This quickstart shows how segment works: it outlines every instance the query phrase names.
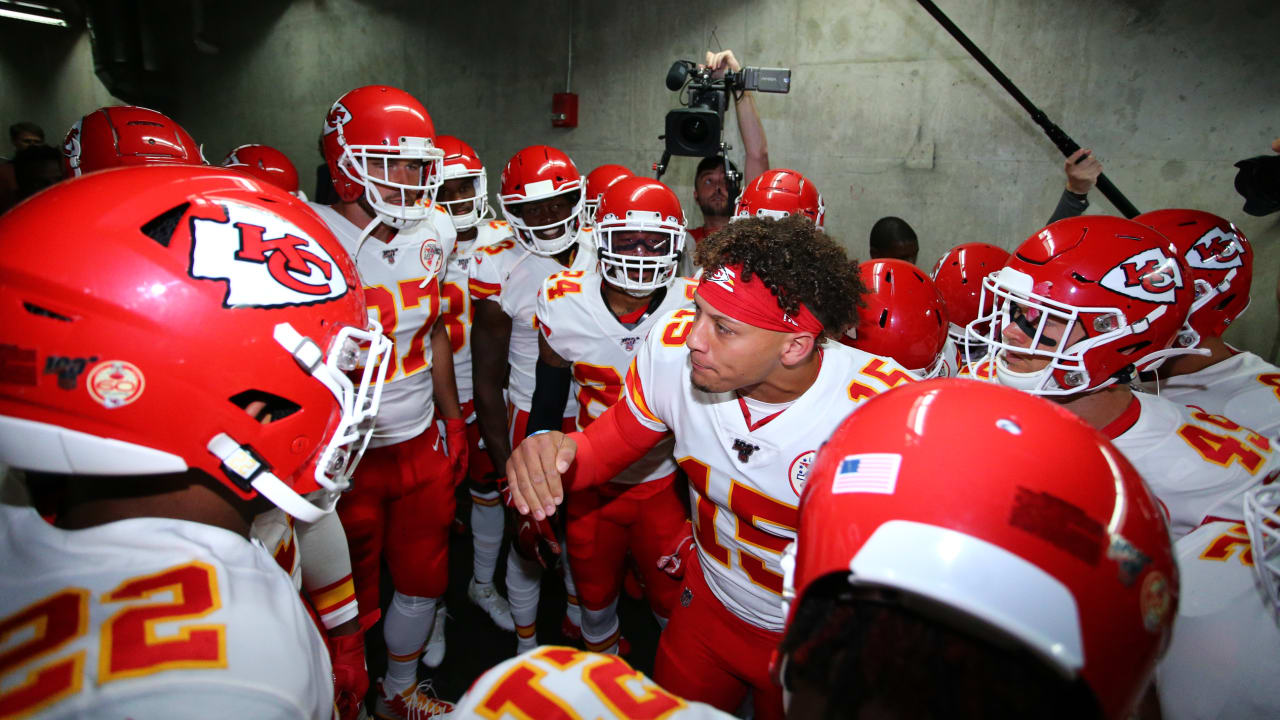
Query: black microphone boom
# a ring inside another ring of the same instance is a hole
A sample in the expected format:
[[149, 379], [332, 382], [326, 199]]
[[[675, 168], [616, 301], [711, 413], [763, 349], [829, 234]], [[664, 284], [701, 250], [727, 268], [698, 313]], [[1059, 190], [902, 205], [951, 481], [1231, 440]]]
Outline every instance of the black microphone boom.
[[[1032, 120], [1041, 127], [1049, 138], [1066, 157], [1079, 150], [1079, 145], [1028, 99], [1019, 89], [931, 0], [916, 0], [920, 5], [955, 38], [964, 49], [1030, 114]], [[1127, 218], [1132, 218], [1140, 214], [1137, 209], [1105, 175], [1099, 175], [1096, 182], [1097, 189]]]

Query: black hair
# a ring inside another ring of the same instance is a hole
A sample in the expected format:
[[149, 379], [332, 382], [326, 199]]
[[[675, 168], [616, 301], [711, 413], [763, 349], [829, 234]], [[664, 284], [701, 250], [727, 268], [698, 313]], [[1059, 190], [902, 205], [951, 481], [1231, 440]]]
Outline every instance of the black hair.
[[879, 220], [874, 224], [870, 233], [870, 248], [875, 251], [887, 251], [897, 247], [909, 245], [918, 247], [917, 235], [907, 222], [900, 218], [892, 216], [887, 216]]
[[33, 122], [26, 121], [23, 121], [12, 124], [9, 128], [10, 141], [16, 141], [19, 134], [24, 132], [36, 135], [43, 141], [45, 137], [43, 129]]
[[1098, 701], [1082, 678], [1068, 678], [1015, 642], [970, 634], [941, 619], [958, 617], [954, 610], [933, 612], [927, 602], [903, 602], [904, 596], [893, 592], [851, 588], [845, 573], [838, 573], [813, 581], [787, 629], [779, 651], [788, 656], [783, 683], [793, 690], [815, 691], [826, 698], [826, 720], [854, 719], [864, 707], [876, 708], [889, 717], [966, 719], [1028, 717], [1080, 720], [1103, 718]]

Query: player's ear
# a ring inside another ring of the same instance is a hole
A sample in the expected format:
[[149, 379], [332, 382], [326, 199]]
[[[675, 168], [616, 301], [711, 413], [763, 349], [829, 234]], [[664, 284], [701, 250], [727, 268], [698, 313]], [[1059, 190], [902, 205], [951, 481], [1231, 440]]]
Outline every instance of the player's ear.
[[783, 365], [788, 367], [797, 365], [805, 361], [816, 348], [818, 340], [811, 332], [788, 333], [782, 347], [782, 353], [780, 359]]

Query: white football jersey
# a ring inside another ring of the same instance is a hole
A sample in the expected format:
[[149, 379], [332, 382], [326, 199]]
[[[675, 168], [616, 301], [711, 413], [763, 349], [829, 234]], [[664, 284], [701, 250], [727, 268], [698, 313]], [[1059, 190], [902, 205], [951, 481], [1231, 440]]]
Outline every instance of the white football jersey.
[[[577, 429], [582, 430], [623, 397], [623, 380], [644, 339], [655, 325], [676, 309], [693, 308], [693, 295], [698, 283], [690, 278], [676, 278], [657, 307], [633, 328], [626, 328], [608, 307], [602, 295], [602, 276], [597, 268], [590, 271], [565, 271], [551, 275], [545, 282], [537, 301], [536, 322], [548, 344], [560, 357], [572, 363], [572, 372], [578, 400]], [[623, 484], [635, 484], [667, 477], [675, 472], [672, 438], [666, 438], [611, 481]]]
[[781, 553], [796, 534], [799, 497], [817, 449], [860, 403], [897, 385], [915, 381], [915, 377], [895, 361], [829, 341], [824, 346], [818, 378], [792, 405], [765, 423], [753, 416], [754, 429], [750, 428], [737, 393], [708, 394], [692, 387], [688, 351], [684, 344], [695, 315], [686, 308], [663, 317], [651, 332], [626, 377], [627, 403], [639, 422], [655, 431], [671, 430], [674, 434], [677, 463], [688, 474], [697, 548], [707, 583], [721, 603], [745, 621], [771, 631], [783, 630]]
[[50, 526], [31, 508], [5, 505], [0, 507], [0, 628], [6, 661], [0, 669], [0, 705], [6, 717], [68, 718], [72, 717], [329, 718], [333, 715], [332, 671], [326, 647], [291, 583], [262, 547], [226, 530], [187, 521], [155, 518], [129, 519], [71, 532]]
[[1226, 416], [1265, 435], [1273, 441], [1280, 441], [1280, 368], [1249, 352], [1241, 352], [1196, 372], [1162, 379], [1157, 390], [1156, 383], [1144, 383], [1141, 388], [1181, 405], [1195, 406], [1212, 413]]
[[460, 404], [473, 400], [473, 379], [472, 375], [470, 337], [474, 313], [468, 288], [470, 267], [475, 261], [475, 255], [483, 251], [493, 255], [516, 245], [506, 221], [493, 220], [477, 225], [477, 235], [474, 240], [464, 242], [459, 240], [446, 265], [442, 295], [441, 321], [445, 323], [451, 341], [455, 377]]
[[298, 550], [297, 537], [294, 526], [294, 519], [282, 510], [274, 507], [255, 516], [250, 529], [250, 537], [262, 545], [277, 563], [289, 576], [296, 590], [302, 592], [302, 581], [301, 560]]
[[[297, 591], [304, 591], [325, 628], [331, 629], [358, 616], [358, 605], [353, 586], [349, 551], [344, 530], [336, 513], [326, 514], [313, 523], [298, 521], [276, 507], [255, 516], [249, 535], [264, 547], [276, 562], [290, 577]], [[304, 555], [306, 563], [305, 572], [303, 565]]]
[[387, 372], [374, 432], [368, 447], [392, 445], [416, 437], [426, 429], [434, 417], [433, 385], [430, 370], [432, 360], [430, 334], [441, 308], [441, 280], [445, 261], [453, 252], [457, 234], [448, 215], [439, 205], [423, 221], [383, 242], [371, 236], [361, 244], [359, 239], [362, 230], [328, 206], [309, 203], [355, 260], [363, 284], [367, 306], [376, 313], [384, 334], [393, 341], [392, 357]]
[[456, 705], [451, 718], [489, 718], [493, 720], [523, 720], [529, 718], [540, 720], [629, 720], [642, 717], [669, 720], [731, 720], [733, 716], [701, 703], [684, 700], [669, 693], [617, 655], [607, 655], [558, 646], [541, 646], [498, 664], [481, 675]]
[[1175, 543], [1181, 584], [1179, 606], [1171, 644], [1156, 672], [1163, 717], [1169, 720], [1249, 719], [1280, 718], [1280, 684], [1275, 681], [1280, 662], [1280, 637], [1275, 610], [1256, 582], [1250, 543], [1244, 524], [1222, 521], [1205, 524]]
[[1227, 418], [1206, 413], [1146, 393], [1133, 393], [1136, 402], [1116, 421], [1102, 431], [1138, 470], [1168, 513], [1174, 539], [1181, 537], [1200, 525], [1208, 518], [1240, 519], [1244, 492], [1255, 484], [1280, 472], [1280, 463], [1268, 439]]
[[[519, 410], [529, 411], [534, 390], [536, 362], [539, 356], [538, 331], [533, 323], [538, 293], [547, 277], [563, 270], [585, 270], [595, 267], [594, 241], [590, 230], [584, 229], [579, 232], [576, 254], [568, 269], [555, 259], [534, 254], [518, 244], [495, 254], [478, 256], [471, 268], [470, 293], [473, 299], [495, 300], [512, 320], [508, 357], [510, 369], [507, 391], [509, 403]], [[565, 415], [577, 414], [576, 402], [572, 398]]]

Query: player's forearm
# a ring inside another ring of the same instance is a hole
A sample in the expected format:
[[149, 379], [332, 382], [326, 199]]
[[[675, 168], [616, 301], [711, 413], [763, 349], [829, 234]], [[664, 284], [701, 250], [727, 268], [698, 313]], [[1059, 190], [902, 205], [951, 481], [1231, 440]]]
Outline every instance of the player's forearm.
[[743, 184], [744, 186], [770, 168], [766, 135], [754, 101], [754, 92], [744, 92], [741, 98], [735, 102], [737, 120], [745, 151], [745, 162]]
[[506, 406], [501, 393], [501, 383], [490, 380], [482, 383], [481, 364], [473, 354], [473, 365], [476, 369], [475, 375], [474, 400], [476, 417], [486, 449], [495, 468], [505, 468], [507, 459], [510, 455], [510, 444], [508, 440], [508, 431]]
[[475, 314], [471, 339], [474, 404], [482, 438], [495, 468], [505, 468], [511, 450], [508, 435], [506, 404], [501, 393], [509, 371], [507, 359], [511, 321], [494, 301], [485, 300], [474, 303]]
[[433, 391], [436, 410], [439, 416], [445, 419], [462, 419], [462, 413], [459, 402], [452, 356], [452, 346], [446, 329], [443, 323], [437, 321], [431, 333]]
[[531, 433], [541, 430], [557, 430], [561, 428], [571, 384], [571, 372], [569, 367], [558, 367], [545, 362], [540, 359], [537, 363], [535, 371], [535, 388], [531, 402], [530, 415], [526, 433]]
[[666, 432], [652, 430], [644, 426], [637, 420], [624, 400], [613, 405], [583, 431], [568, 435], [578, 446], [574, 465], [569, 482], [569, 489], [574, 490], [601, 484], [616, 476], [643, 456], [666, 436]]
[[302, 584], [313, 605], [330, 634], [341, 634], [340, 628], [357, 617], [358, 609], [354, 589], [348, 542], [343, 528], [336, 513], [331, 513], [312, 523], [295, 522], [295, 530], [301, 562]]

